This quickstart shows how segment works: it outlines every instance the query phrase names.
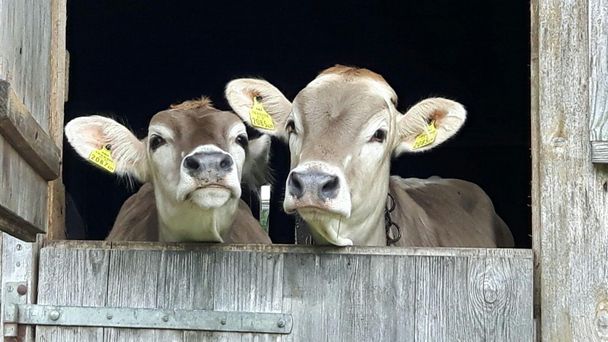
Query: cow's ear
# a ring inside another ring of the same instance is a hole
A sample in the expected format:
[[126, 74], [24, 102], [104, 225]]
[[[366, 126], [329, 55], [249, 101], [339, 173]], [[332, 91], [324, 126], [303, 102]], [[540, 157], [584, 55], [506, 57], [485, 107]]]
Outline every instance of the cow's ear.
[[285, 126], [287, 118], [291, 112], [292, 104], [278, 89], [268, 82], [263, 80], [257, 79], [243, 78], [233, 80], [228, 83], [225, 90], [225, 96], [232, 108], [242, 120], [252, 127], [264, 133], [284, 139], [286, 139], [286, 135]]
[[130, 130], [112, 119], [100, 116], [87, 116], [73, 119], [65, 125], [65, 133], [69, 143], [81, 157], [109, 172], [115, 173], [120, 176], [132, 176], [141, 182], [147, 181], [149, 172], [146, 160], [146, 148], [145, 143], [137, 139]]
[[462, 126], [466, 118], [466, 110], [460, 103], [444, 98], [428, 98], [418, 103], [412, 107], [403, 115], [399, 117], [397, 125], [398, 128], [399, 140], [395, 150], [396, 155], [406, 152], [412, 153], [425, 151], [434, 148], [456, 134]]

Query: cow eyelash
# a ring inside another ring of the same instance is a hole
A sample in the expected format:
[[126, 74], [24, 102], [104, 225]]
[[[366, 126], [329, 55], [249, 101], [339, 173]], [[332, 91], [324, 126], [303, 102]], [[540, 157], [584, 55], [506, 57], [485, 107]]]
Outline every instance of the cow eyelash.
[[165, 144], [166, 144], [166, 140], [160, 136], [155, 134], [154, 134], [150, 137], [149, 142], [149, 144], [151, 151], [154, 151], [161, 146]]
[[295, 128], [295, 124], [293, 120], [289, 120], [286, 124], [285, 129], [288, 135], [289, 134], [294, 133], [296, 132]]
[[377, 142], [381, 143], [385, 141], [387, 132], [385, 131], [387, 130], [379, 129], [375, 131], [374, 135], [370, 138], [370, 142]]
[[241, 134], [237, 136], [235, 140], [237, 144], [238, 144], [244, 149], [246, 149], [248, 145], [249, 141], [247, 135], [243, 134]]

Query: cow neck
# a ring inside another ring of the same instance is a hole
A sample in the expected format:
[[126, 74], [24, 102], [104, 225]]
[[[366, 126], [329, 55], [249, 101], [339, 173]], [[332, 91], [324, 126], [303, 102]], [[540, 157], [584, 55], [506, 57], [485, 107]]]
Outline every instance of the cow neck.
[[158, 195], [156, 195], [158, 217], [159, 239], [164, 242], [189, 241], [223, 242], [223, 237], [227, 235], [232, 226], [238, 207], [239, 199], [235, 198], [230, 199], [227, 203], [220, 207], [212, 209], [203, 209], [191, 203], [184, 202], [178, 203], [174, 201], [165, 201]]

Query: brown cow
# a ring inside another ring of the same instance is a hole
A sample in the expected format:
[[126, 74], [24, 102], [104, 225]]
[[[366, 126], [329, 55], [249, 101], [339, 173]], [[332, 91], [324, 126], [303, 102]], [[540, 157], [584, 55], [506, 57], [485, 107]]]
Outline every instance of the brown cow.
[[[267, 162], [270, 139], [265, 135], [249, 143], [244, 123], [233, 113], [216, 110], [206, 98], [185, 102], [158, 113], [151, 119], [147, 137], [140, 141], [125, 127], [111, 119], [99, 116], [78, 117], [65, 126], [66, 137], [79, 155], [89, 160], [94, 159], [106, 169], [120, 176], [130, 176], [146, 184], [124, 203], [107, 240], [116, 241], [198, 241], [244, 243], [270, 243], [270, 239], [263, 231], [245, 203], [240, 199], [242, 174], [248, 182], [258, 182], [256, 168]], [[110, 154], [108, 158], [98, 157], [100, 153]]]
[[291, 153], [291, 171], [288, 177], [283, 209], [289, 212], [297, 211], [310, 227], [316, 243], [342, 246], [355, 245], [440, 246], [475, 247], [507, 247], [513, 245], [513, 239], [508, 228], [495, 212], [490, 199], [477, 185], [460, 180], [434, 177], [426, 180], [389, 177], [391, 156], [407, 152], [426, 151], [440, 144], [455, 134], [464, 122], [467, 113], [459, 103], [444, 98], [429, 98], [415, 105], [403, 115], [396, 110], [397, 96], [383, 77], [369, 70], [342, 66], [336, 66], [326, 70], [299, 92], [291, 104], [280, 91], [266, 81], [255, 79], [240, 79], [231, 81], [226, 87], [226, 96], [233, 109], [244, 120], [251, 124], [252, 105], [261, 104], [274, 123], [275, 129], [258, 128], [263, 132], [275, 135], [288, 142]]

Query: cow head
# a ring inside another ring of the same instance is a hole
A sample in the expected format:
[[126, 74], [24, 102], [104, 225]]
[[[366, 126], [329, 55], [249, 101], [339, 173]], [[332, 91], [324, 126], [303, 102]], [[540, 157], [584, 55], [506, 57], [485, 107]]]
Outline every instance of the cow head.
[[[69, 122], [65, 128], [66, 137], [78, 154], [87, 160], [93, 151], [104, 148], [108, 149], [115, 166], [115, 173], [121, 176], [130, 176], [142, 182], [153, 183], [159, 217], [161, 240], [168, 241], [175, 240], [222, 241], [220, 235], [230, 226], [241, 195], [240, 181], [243, 173], [251, 173], [256, 164], [264, 164], [268, 159], [269, 137], [264, 135], [250, 143], [244, 124], [234, 113], [220, 111], [213, 108], [208, 100], [204, 99], [185, 102], [158, 113], [152, 117], [148, 130], [148, 136], [139, 141], [130, 130], [112, 119], [99, 116], [79, 117]], [[203, 228], [205, 222], [210, 224]]]
[[384, 244], [383, 214], [387, 196], [391, 156], [406, 152], [419, 152], [428, 150], [440, 144], [457, 132], [465, 120], [466, 112], [459, 103], [443, 98], [431, 98], [423, 100], [401, 115], [396, 108], [397, 96], [382, 76], [365, 69], [336, 66], [326, 70], [299, 92], [291, 104], [280, 91], [266, 81], [255, 79], [236, 79], [227, 84], [226, 96], [232, 107], [243, 120], [250, 122], [250, 110], [254, 99], [262, 104], [275, 123], [275, 130], [260, 128], [264, 132], [277, 136], [288, 142], [291, 154], [291, 171], [287, 180], [284, 208], [287, 212], [297, 211], [311, 227], [317, 243], [340, 245], [363, 244]]

